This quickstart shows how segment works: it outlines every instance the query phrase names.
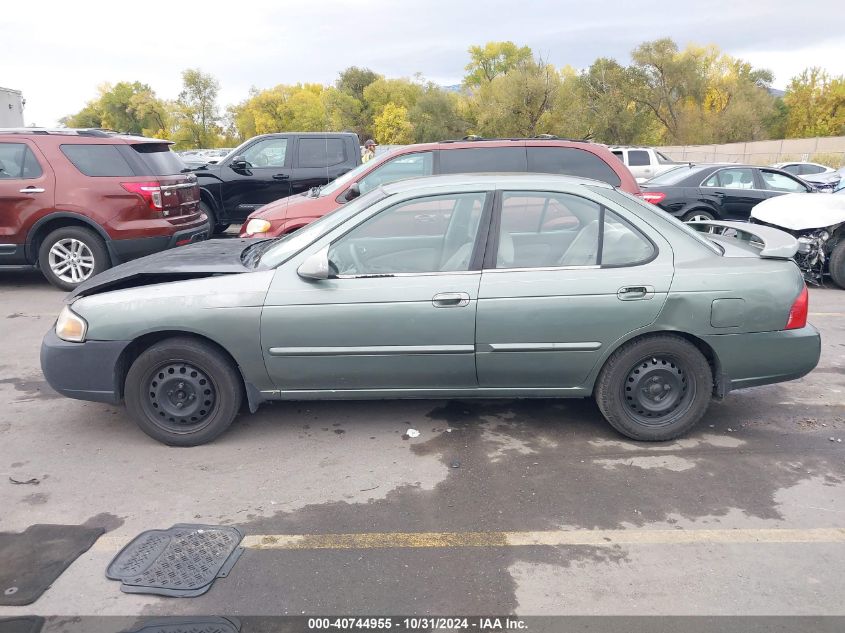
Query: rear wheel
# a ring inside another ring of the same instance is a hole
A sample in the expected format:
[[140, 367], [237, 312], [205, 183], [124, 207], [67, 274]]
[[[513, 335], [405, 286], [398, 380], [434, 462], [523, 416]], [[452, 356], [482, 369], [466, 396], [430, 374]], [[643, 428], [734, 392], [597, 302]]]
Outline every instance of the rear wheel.
[[710, 401], [713, 385], [712, 373], [706, 358], [694, 345], [680, 337], [672, 335], [655, 335], [628, 343], [612, 354], [601, 371], [595, 387], [595, 399], [603, 415], [616, 430], [632, 439], [644, 441], [661, 441], [676, 438], [691, 429], [705, 413]]
[[715, 219], [715, 216], [711, 213], [707, 211], [699, 210], [695, 210], [689, 212], [683, 216], [683, 220], [687, 222], [710, 221]]
[[209, 238], [215, 234], [219, 234], [225, 232], [229, 228], [230, 224], [228, 223], [222, 223], [218, 222], [215, 213], [208, 204], [204, 202], [200, 202], [199, 206], [201, 211], [205, 213], [208, 219], [208, 234]]
[[109, 258], [105, 243], [93, 230], [78, 226], [66, 226], [53, 231], [46, 236], [39, 247], [38, 262], [40, 269], [51, 284], [65, 291], [70, 291], [86, 280], [109, 267]]
[[231, 424], [239, 410], [242, 398], [242, 384], [237, 370], [227, 358], [212, 346], [199, 340], [185, 337], [169, 339], [157, 343], [142, 353], [130, 367], [125, 383], [125, 396], [127, 408], [141, 429], [156, 440], [172, 446], [194, 446], [210, 442], [226, 430]]
[[829, 271], [835, 284], [845, 290], [845, 238], [844, 236], [834, 248], [831, 254], [829, 262]]

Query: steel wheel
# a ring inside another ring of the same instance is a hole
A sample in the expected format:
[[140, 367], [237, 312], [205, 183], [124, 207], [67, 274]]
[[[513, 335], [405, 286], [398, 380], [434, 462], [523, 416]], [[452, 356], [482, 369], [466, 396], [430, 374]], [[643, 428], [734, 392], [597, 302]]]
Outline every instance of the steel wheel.
[[53, 244], [49, 251], [48, 258], [48, 265], [57, 278], [68, 283], [77, 284], [87, 279], [93, 274], [95, 267], [95, 257], [90, 247], [81, 240], [74, 238], [64, 238]]
[[190, 363], [177, 361], [163, 363], [148, 373], [144, 381], [145, 389], [141, 392], [142, 405], [152, 422], [161, 429], [175, 434], [194, 433], [207, 426], [217, 407], [217, 389], [213, 381], [206, 372]]
[[627, 414], [637, 423], [652, 427], [657, 427], [669, 424], [688, 410], [695, 396], [696, 386], [681, 363], [671, 356], [653, 356], [641, 360], [630, 369], [622, 387], [623, 392], [622, 396], [627, 408]]

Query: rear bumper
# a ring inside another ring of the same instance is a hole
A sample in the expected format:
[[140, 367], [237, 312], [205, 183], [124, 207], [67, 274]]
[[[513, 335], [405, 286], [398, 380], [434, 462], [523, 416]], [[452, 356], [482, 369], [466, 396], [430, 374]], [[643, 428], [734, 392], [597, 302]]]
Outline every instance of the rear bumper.
[[67, 397], [84, 400], [116, 404], [122, 400], [122, 390], [118, 378], [120, 374], [118, 363], [121, 355], [130, 342], [126, 341], [88, 341], [80, 343], [67, 342], [58, 338], [52, 327], [42, 341], [40, 356], [42, 371], [47, 381], [54, 390]]
[[721, 376], [724, 382], [724, 392], [797, 379], [807, 374], [815, 368], [820, 358], [821, 344], [819, 332], [810, 324], [801, 329], [754, 333], [715, 335], [701, 337], [714, 349], [719, 360]]
[[175, 247], [204, 240], [208, 237], [208, 226], [204, 224], [200, 226], [179, 231], [170, 236], [162, 236], [128, 239], [111, 240], [107, 244], [111, 261], [115, 265]]

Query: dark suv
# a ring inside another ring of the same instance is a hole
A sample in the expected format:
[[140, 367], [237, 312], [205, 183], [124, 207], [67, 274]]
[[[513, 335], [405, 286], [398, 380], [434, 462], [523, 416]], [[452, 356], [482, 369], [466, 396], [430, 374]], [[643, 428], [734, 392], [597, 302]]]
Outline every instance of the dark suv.
[[49, 281], [61, 289], [70, 290], [93, 275], [112, 266], [144, 255], [206, 238], [208, 234], [208, 219], [199, 208], [199, 192], [195, 177], [170, 149], [171, 142], [98, 130], [0, 129], [0, 267], [39, 267]]
[[241, 222], [251, 213], [267, 203], [323, 185], [347, 172], [362, 162], [358, 136], [353, 133], [312, 133], [292, 132], [261, 135], [249, 139], [216, 164], [204, 165], [195, 170], [201, 190], [203, 212], [213, 219], [213, 227], [216, 232], [222, 232], [232, 223]]

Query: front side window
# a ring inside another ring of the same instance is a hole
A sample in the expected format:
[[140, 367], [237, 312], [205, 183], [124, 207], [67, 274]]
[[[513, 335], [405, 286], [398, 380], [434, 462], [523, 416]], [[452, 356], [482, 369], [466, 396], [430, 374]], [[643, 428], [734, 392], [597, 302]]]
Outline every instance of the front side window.
[[647, 151], [639, 150], [629, 150], [628, 153], [629, 166], [648, 166], [650, 163], [650, 159]]
[[270, 138], [259, 141], [245, 150], [242, 155], [245, 160], [253, 167], [273, 167], [277, 168], [284, 167], [286, 159], [288, 138]]
[[537, 192], [505, 192], [502, 196], [501, 210], [499, 218], [499, 234], [494, 267], [499, 269], [520, 268], [539, 268], [606, 265], [610, 266], [633, 265], [650, 259], [654, 252], [652, 244], [641, 234], [597, 202], [573, 194]]
[[487, 194], [481, 192], [430, 196], [405, 201], [388, 208], [367, 220], [333, 243], [329, 251], [330, 268], [334, 276], [386, 275], [398, 274], [465, 271], [469, 270], [471, 260]]
[[298, 166], [304, 168], [316, 168], [332, 166], [342, 163], [346, 160], [345, 148], [342, 139], [336, 138], [299, 138], [298, 154]]
[[366, 193], [382, 185], [401, 180], [431, 175], [433, 171], [433, 152], [420, 152], [411, 154], [403, 154], [385, 163], [360, 179], [358, 183], [361, 194]]
[[87, 176], [96, 177], [129, 177], [137, 175], [121, 154], [116, 145], [82, 144], [67, 144], [60, 146], [61, 151], [80, 172]]
[[782, 192], [807, 192], [807, 187], [795, 179], [783, 174], [777, 172], [765, 170], [761, 170], [761, 175], [764, 182], [764, 185], [767, 190]]
[[31, 179], [40, 177], [43, 173], [39, 163], [32, 152], [26, 144], [22, 143], [0, 143], [0, 180], [5, 179]]
[[616, 186], [622, 184], [619, 176], [607, 163], [594, 153], [581, 149], [565, 147], [529, 147], [527, 151], [528, 165], [528, 171], [539, 173], [561, 174], [598, 180]]

